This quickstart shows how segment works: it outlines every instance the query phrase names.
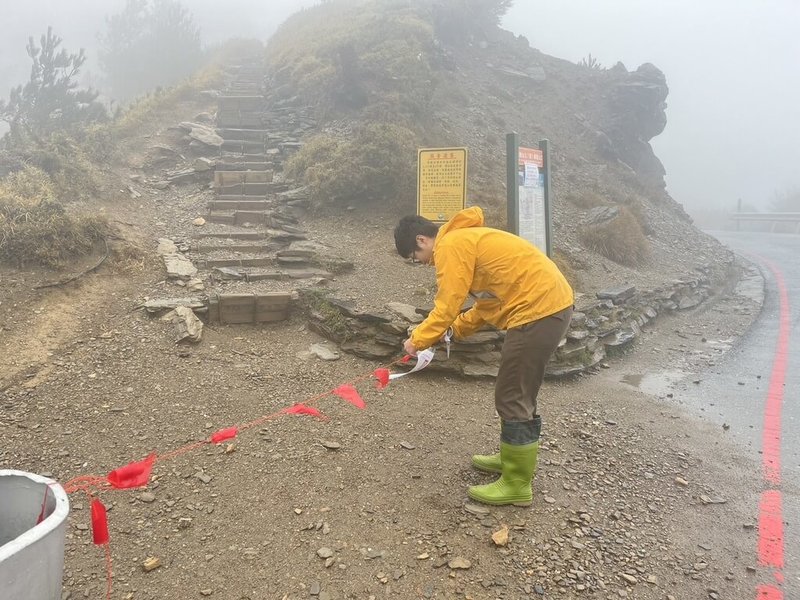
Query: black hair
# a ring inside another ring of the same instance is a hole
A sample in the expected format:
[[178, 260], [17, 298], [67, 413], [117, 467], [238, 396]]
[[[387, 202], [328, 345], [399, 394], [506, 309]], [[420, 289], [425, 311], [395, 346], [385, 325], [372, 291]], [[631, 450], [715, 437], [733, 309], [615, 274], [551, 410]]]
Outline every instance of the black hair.
[[418, 215], [410, 215], [402, 218], [394, 230], [394, 235], [396, 247], [398, 254], [404, 258], [408, 258], [418, 248], [416, 238], [419, 235], [435, 238], [438, 232], [439, 226], [431, 221]]

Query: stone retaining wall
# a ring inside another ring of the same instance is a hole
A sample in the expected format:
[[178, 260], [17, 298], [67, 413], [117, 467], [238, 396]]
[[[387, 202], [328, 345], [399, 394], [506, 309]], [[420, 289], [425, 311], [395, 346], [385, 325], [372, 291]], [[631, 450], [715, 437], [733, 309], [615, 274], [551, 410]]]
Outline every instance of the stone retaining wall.
[[[582, 373], [596, 366], [608, 355], [622, 350], [640, 335], [642, 328], [661, 314], [694, 308], [708, 299], [716, 289], [710, 267], [703, 267], [691, 275], [651, 291], [639, 291], [632, 285], [597, 292], [596, 297], [580, 296], [576, 301], [576, 309], [568, 332], [547, 367], [547, 377], [561, 377]], [[398, 356], [402, 342], [413, 328], [429, 311], [431, 307], [416, 307], [394, 303], [387, 305], [387, 311], [380, 313], [359, 311], [350, 303], [326, 296], [318, 292], [301, 292], [301, 304], [307, 316], [310, 328], [324, 337], [339, 344], [342, 350], [370, 360], [386, 360]], [[437, 352], [430, 369], [466, 376], [496, 377], [505, 333], [494, 330], [483, 330], [465, 340], [452, 343], [449, 359], [444, 351]], [[739, 267], [732, 263], [726, 266], [729, 273]]]

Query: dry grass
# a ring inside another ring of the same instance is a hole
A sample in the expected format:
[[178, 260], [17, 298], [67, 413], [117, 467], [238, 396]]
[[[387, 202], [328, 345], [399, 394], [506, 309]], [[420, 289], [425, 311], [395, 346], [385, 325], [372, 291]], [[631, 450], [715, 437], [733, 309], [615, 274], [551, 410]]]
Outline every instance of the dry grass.
[[434, 41], [433, 26], [412, 3], [382, 0], [377, 2], [339, 2], [323, 3], [295, 14], [286, 21], [270, 39], [266, 49], [267, 64], [280, 86], [289, 85], [292, 91], [327, 115], [356, 111], [371, 119], [413, 124], [426, 115], [436, 84], [436, 74], [428, 60]]
[[70, 214], [63, 205], [57, 202], [54, 197], [52, 180], [41, 170], [31, 167], [27, 167], [0, 180], [0, 260], [15, 265], [35, 264], [51, 267], [59, 267], [69, 258], [91, 252], [95, 243], [104, 236], [107, 228], [105, 219], [90, 214]]
[[617, 263], [628, 266], [635, 266], [643, 264], [649, 258], [650, 246], [640, 224], [630, 210], [621, 206], [620, 211], [616, 218], [598, 225], [588, 227], [581, 232], [581, 240], [586, 247]]
[[606, 206], [611, 203], [603, 197], [605, 196], [595, 191], [588, 191], [586, 192], [578, 192], [570, 194], [566, 198], [570, 203], [583, 210], [589, 210], [601, 206]]
[[106, 126], [106, 130], [115, 138], [124, 138], [133, 136], [146, 123], [152, 119], [154, 113], [167, 108], [173, 108], [178, 101], [185, 100], [194, 97], [201, 91], [221, 87], [223, 76], [222, 65], [216, 62], [196, 74], [169, 88], [159, 89], [131, 103], [113, 122]]
[[576, 269], [569, 257], [569, 256], [557, 250], [554, 250], [552, 259], [553, 261], [574, 290], [579, 289], [581, 282]]
[[285, 171], [289, 178], [299, 180], [309, 186], [312, 200], [319, 206], [328, 204], [345, 203], [364, 206], [411, 206], [416, 189], [415, 162], [417, 138], [411, 131], [401, 126], [378, 123], [368, 123], [355, 132], [350, 139], [345, 140], [325, 135], [314, 137], [294, 156], [288, 161]]

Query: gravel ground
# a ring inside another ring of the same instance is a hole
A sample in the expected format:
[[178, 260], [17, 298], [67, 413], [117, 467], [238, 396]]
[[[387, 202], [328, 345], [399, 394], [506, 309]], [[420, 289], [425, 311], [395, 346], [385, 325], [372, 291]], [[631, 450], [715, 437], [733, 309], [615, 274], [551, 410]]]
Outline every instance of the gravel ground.
[[[752, 302], [729, 294], [695, 311], [659, 320], [628, 355], [610, 360], [600, 374], [548, 384], [543, 392], [544, 438], [532, 509], [474, 507], [466, 502], [465, 487], [488, 478], [469, 469], [469, 454], [495, 448], [498, 430], [490, 381], [464, 381], [426, 374], [404, 379], [379, 392], [368, 381], [357, 385], [369, 407], [363, 412], [329, 395], [316, 403], [329, 420], [284, 416], [241, 434], [229, 448], [205, 446], [195, 452], [157, 464], [147, 489], [100, 494], [110, 509], [115, 598], [310, 598], [419, 598], [536, 598], [540, 597], [737, 598], [747, 595], [755, 538], [751, 499], [741, 484], [757, 467], [740, 459], [722, 430], [711, 429], [684, 415], [676, 398], [652, 398], [634, 387], [635, 375], [662, 369], [697, 370], [709, 365], [746, 327], [758, 310]], [[370, 373], [377, 365], [347, 355], [332, 363], [297, 357], [319, 338], [298, 319], [260, 329], [242, 326], [206, 327], [203, 341], [194, 347], [175, 346], [169, 325], [130, 310], [144, 289], [157, 284], [155, 271], [134, 276], [96, 275], [70, 291], [40, 297], [18, 310], [26, 315], [25, 330], [48, 348], [43, 358], [25, 364], [0, 396], [1, 466], [51, 474], [60, 481], [86, 473], [102, 473], [155, 451], [164, 453], [230, 425], [268, 414]], [[87, 498], [76, 494], [69, 522], [64, 597], [102, 597], [105, 584], [102, 552], [91, 544]], [[373, 254], [381, 269], [361, 285], [394, 294], [431, 285], [431, 271], [404, 265], [387, 251]], [[366, 256], [385, 243], [370, 235], [356, 248]], [[490, 535], [508, 526], [509, 545], [495, 547]], [[48, 339], [48, 324], [67, 320], [71, 325]], [[156, 556], [163, 566], [146, 573], [141, 564]], [[362, 231], [339, 224], [339, 233], [357, 239]], [[408, 270], [407, 279], [382, 272], [383, 267]]]
[[[667, 371], [694, 372], [709, 367], [751, 323], [759, 306], [724, 291], [701, 308], [658, 320], [626, 355], [609, 359], [600, 373], [545, 385], [540, 402], [544, 423], [541, 457], [531, 509], [477, 507], [466, 502], [466, 486], [489, 480], [469, 467], [469, 454], [496, 448], [499, 426], [492, 404], [492, 382], [423, 374], [403, 379], [378, 392], [368, 380], [357, 385], [368, 406], [362, 411], [330, 395], [315, 401], [328, 420], [285, 415], [243, 432], [230, 445], [209, 446], [157, 463], [147, 489], [101, 493], [109, 510], [115, 598], [327, 599], [364, 598], [640, 598], [645, 599], [740, 598], [752, 595], [755, 578], [753, 496], [741, 482], [753, 480], [758, 466], [744, 459], [722, 429], [699, 423], [682, 411], [679, 398], [642, 392], [644, 374]], [[0, 332], [0, 466], [48, 474], [61, 482], [86, 473], [102, 474], [155, 451], [162, 455], [223, 428], [270, 414], [371, 373], [378, 365], [346, 355], [331, 363], [308, 358], [307, 348], [320, 340], [299, 317], [270, 326], [206, 326], [202, 342], [193, 346], [175, 345], [170, 325], [133, 309], [143, 298], [178, 294], [150, 253], [158, 237], [187, 238], [208, 194], [188, 187], [159, 193], [142, 185], [137, 203], [111, 204], [123, 236], [146, 251], [140, 263], [114, 264], [67, 287], [38, 292], [32, 287], [53, 274], [5, 269], [0, 294], [3, 323]], [[328, 285], [365, 309], [380, 309], [386, 301], [429, 302], [434, 291], [433, 270], [405, 263], [394, 254], [390, 232], [398, 215], [311, 216], [303, 224], [311, 235], [357, 266]], [[75, 494], [67, 532], [64, 598], [100, 598], [106, 586], [102, 551], [92, 545], [87, 497]], [[674, 264], [668, 257], [640, 274], [637, 284], [647, 287], [694, 267], [691, 260]], [[581, 277], [587, 294], [604, 282], [602, 260]], [[491, 535], [508, 530], [509, 543], [497, 546]], [[142, 568], [147, 558], [157, 558], [162, 566], [148, 572]], [[137, 171], [119, 173], [122, 182]]]

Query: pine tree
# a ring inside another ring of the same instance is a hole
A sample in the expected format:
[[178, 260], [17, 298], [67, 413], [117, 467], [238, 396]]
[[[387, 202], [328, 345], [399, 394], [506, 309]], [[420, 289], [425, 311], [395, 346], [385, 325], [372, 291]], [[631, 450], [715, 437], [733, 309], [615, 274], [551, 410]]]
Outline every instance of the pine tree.
[[100, 37], [101, 47], [99, 58], [100, 64], [106, 74], [110, 89], [117, 99], [126, 101], [156, 88], [172, 85], [196, 70], [202, 62], [200, 31], [195, 25], [191, 13], [177, 0], [127, 0], [123, 11], [106, 18], [107, 32]]
[[39, 47], [35, 43], [33, 37], [29, 38], [27, 52], [33, 62], [29, 82], [12, 89], [8, 101], [0, 101], [0, 120], [7, 122], [10, 128], [6, 142], [11, 145], [28, 137], [42, 138], [57, 131], [69, 131], [92, 122], [105, 120], [108, 116], [105, 107], [97, 100], [98, 92], [88, 89], [79, 89], [76, 78], [87, 57], [82, 48], [76, 55], [60, 47], [62, 39], [54, 34], [50, 26], [47, 33], [41, 36]]

